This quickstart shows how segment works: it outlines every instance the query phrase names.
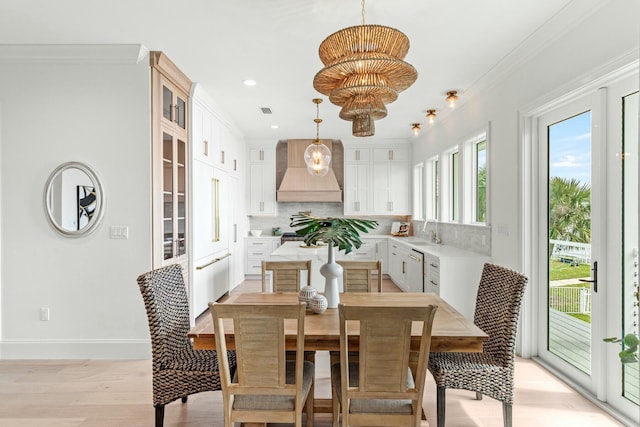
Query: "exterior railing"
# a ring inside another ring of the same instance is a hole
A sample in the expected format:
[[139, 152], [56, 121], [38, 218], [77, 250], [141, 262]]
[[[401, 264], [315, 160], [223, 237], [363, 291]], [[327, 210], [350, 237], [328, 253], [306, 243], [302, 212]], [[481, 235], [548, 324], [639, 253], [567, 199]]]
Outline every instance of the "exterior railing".
[[550, 308], [554, 309], [560, 312], [568, 313], [591, 314], [591, 293], [589, 289], [581, 287], [566, 287], [560, 286], [550, 288], [549, 296], [550, 300], [549, 304]]
[[574, 262], [582, 264], [590, 264], [591, 260], [591, 243], [582, 243], [559, 240], [550, 240], [550, 243], [553, 244], [553, 251], [550, 258], [566, 262]]

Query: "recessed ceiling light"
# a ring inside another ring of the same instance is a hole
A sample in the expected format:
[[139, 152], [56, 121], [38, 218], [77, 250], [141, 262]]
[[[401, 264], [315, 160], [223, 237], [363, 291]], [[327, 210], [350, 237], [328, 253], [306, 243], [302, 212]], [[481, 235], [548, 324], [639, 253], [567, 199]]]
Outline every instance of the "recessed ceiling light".
[[254, 86], [258, 83], [254, 80], [250, 79], [245, 79], [244, 81], [243, 79], [243, 84], [247, 86]]
[[276, 124], [272, 124], [270, 127], [273, 129], [278, 129], [279, 127], [280, 126]]

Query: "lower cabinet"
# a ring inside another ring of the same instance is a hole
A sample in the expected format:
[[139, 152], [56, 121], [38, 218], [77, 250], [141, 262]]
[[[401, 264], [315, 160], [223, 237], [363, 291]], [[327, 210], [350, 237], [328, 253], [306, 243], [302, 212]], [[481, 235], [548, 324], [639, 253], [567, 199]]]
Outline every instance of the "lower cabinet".
[[245, 275], [261, 275], [261, 264], [263, 260], [267, 260], [272, 252], [280, 246], [281, 238], [277, 236], [268, 236], [264, 237], [247, 237], [245, 240], [245, 256], [246, 262]]
[[230, 258], [229, 251], [225, 250], [204, 258], [196, 260], [193, 281], [193, 306], [191, 311], [193, 314], [194, 319], [208, 309], [208, 303], [216, 301], [229, 292], [229, 264]]

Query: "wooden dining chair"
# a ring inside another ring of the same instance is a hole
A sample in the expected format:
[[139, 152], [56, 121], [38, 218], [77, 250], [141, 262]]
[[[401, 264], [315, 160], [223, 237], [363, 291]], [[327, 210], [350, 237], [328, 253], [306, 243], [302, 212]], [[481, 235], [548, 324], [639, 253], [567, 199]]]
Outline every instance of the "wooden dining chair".
[[[215, 350], [194, 350], [187, 336], [190, 327], [188, 299], [180, 265], [173, 264], [140, 275], [137, 279], [147, 313], [150, 332], [152, 352], [152, 370], [153, 404], [155, 411], [155, 427], [163, 427], [165, 405], [180, 398], [186, 404], [188, 395], [205, 391], [221, 390], [221, 384], [217, 354]], [[235, 354], [232, 350], [228, 355], [225, 351], [228, 369], [235, 369]]]
[[[343, 267], [343, 292], [381, 292], [382, 288], [382, 260], [340, 260], [336, 262]], [[330, 351], [330, 364], [339, 363], [339, 351]], [[357, 352], [353, 352], [352, 356], [357, 358]], [[374, 272], [378, 274], [374, 277]]]
[[[234, 422], [249, 423], [293, 423], [297, 426], [302, 426], [302, 411], [304, 406], [307, 414], [306, 419], [308, 427], [313, 427], [314, 365], [308, 361], [303, 361], [305, 304], [265, 305], [256, 305], [209, 303], [214, 326], [216, 346], [218, 350], [223, 395], [224, 427], [232, 427]], [[224, 357], [227, 347], [224, 331], [224, 321], [233, 321], [234, 338], [237, 361], [236, 375], [232, 376], [228, 360]], [[285, 322], [288, 318], [296, 321], [296, 360], [285, 360]]]
[[483, 269], [477, 293], [474, 323], [490, 337], [484, 342], [483, 353], [433, 352], [429, 361], [429, 369], [435, 380], [437, 388], [437, 427], [445, 427], [445, 389], [449, 388], [476, 391], [476, 399], [481, 399], [483, 394], [503, 402], [503, 422], [505, 427], [512, 426], [512, 415], [514, 372], [514, 361], [517, 326], [521, 303], [527, 279], [524, 275], [506, 268], [486, 263]]
[[262, 292], [270, 292], [269, 283], [267, 279], [266, 272], [271, 270], [272, 276], [272, 292], [299, 292], [301, 287], [301, 271], [307, 271], [308, 285], [311, 286], [311, 260], [289, 261], [266, 261], [262, 260]]
[[[340, 411], [342, 418], [342, 426], [421, 426], [422, 404], [431, 340], [431, 329], [437, 307], [432, 305], [419, 307], [359, 306], [351, 306], [339, 304], [340, 328], [340, 364], [333, 365], [331, 369], [331, 378], [333, 393], [333, 426], [337, 427]], [[354, 362], [350, 360], [349, 335], [347, 331], [358, 330], [351, 323], [359, 323], [359, 361]], [[419, 322], [422, 331], [416, 363], [412, 358], [411, 343], [411, 332], [414, 322]]]
[[[343, 267], [343, 292], [382, 292], [382, 261], [378, 260], [340, 260], [336, 262]], [[374, 272], [378, 274], [374, 277]]]

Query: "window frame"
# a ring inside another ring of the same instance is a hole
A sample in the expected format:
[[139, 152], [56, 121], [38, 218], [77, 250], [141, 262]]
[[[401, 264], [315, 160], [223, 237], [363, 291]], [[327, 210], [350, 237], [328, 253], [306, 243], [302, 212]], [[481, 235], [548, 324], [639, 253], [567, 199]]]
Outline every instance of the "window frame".
[[425, 217], [425, 165], [423, 161], [414, 165], [413, 170], [413, 219], [422, 221]]

